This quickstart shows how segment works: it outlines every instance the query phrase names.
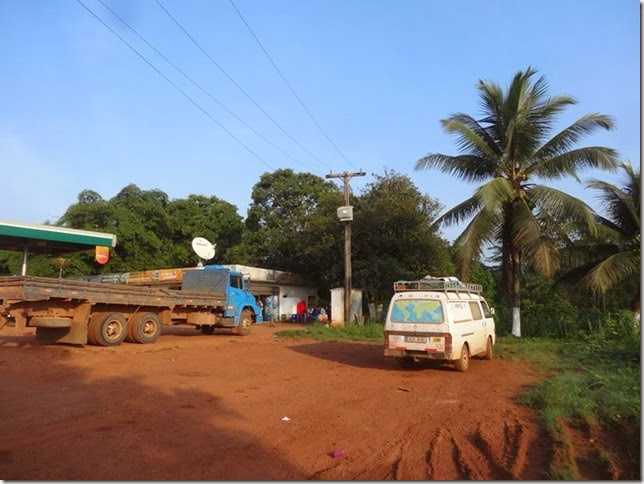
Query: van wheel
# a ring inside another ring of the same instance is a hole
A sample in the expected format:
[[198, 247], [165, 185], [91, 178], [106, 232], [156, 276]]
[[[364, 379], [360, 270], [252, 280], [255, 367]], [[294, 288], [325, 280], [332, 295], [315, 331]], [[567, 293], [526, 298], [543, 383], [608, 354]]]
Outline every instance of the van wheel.
[[485, 360], [489, 360], [493, 359], [493, 349], [492, 338], [488, 337], [487, 343], [486, 350], [484, 357]]
[[469, 349], [467, 344], [463, 344], [460, 358], [458, 360], [454, 360], [454, 364], [456, 369], [461, 372], [465, 372], [469, 367], [470, 357]]
[[252, 320], [252, 312], [248, 309], [244, 309], [240, 315], [238, 324], [235, 332], [239, 335], [244, 336], [249, 334], [251, 330]]

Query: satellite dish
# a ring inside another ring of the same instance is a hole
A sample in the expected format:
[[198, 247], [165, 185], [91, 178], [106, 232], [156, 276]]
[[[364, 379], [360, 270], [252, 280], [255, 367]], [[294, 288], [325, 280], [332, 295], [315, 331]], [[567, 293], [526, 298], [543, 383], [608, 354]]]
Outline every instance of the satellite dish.
[[215, 246], [206, 239], [201, 237], [197, 237], [192, 240], [192, 247], [195, 253], [202, 259], [209, 260], [215, 257]]

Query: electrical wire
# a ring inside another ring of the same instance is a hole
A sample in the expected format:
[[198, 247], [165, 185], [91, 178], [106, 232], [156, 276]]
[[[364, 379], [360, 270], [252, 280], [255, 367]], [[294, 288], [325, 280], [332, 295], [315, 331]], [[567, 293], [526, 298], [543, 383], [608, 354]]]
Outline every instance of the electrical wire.
[[276, 126], [290, 139], [310, 156], [321, 164], [330, 169], [330, 167], [316, 156], [292, 136], [269, 114], [228, 74], [203, 48], [190, 34], [181, 24], [163, 5], [159, 0], [155, 0], [159, 6], [169, 17], [200, 50], [239, 91], [243, 94]]
[[201, 111], [212, 121], [256, 158], [271, 170], [276, 170], [271, 166], [244, 143], [222, 125], [200, 105], [166, 76], [131, 45], [80, 0], [76, 1], [104, 26], [117, 37], [149, 66], [178, 91], [195, 106]]
[[259, 46], [262, 51], [279, 75], [306, 113], [334, 148], [348, 163], [357, 168], [344, 154], [337, 146], [318, 122], [296, 92], [275, 63], [262, 44], [233, 1], [234, 0], [228, 0], [248, 30]]
[[293, 161], [310, 170], [311, 167], [297, 159], [270, 141], [244, 121], [199, 84], [168, 58], [138, 32], [102, 0], [97, 0], [126, 26], [140, 39], [169, 64], [195, 86], [243, 125], [268, 144]]

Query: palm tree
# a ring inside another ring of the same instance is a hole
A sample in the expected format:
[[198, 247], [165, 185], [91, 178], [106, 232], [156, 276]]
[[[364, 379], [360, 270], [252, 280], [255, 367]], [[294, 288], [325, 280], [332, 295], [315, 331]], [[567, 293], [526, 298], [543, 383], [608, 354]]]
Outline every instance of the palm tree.
[[454, 156], [432, 153], [416, 161], [415, 170], [435, 168], [469, 182], [482, 183], [470, 198], [443, 214], [437, 223], [455, 224], [470, 218], [470, 222], [455, 242], [457, 268], [461, 277], [467, 278], [470, 264], [479, 258], [485, 245], [497, 243], [501, 246], [503, 295], [513, 306], [512, 334], [520, 337], [520, 269], [522, 261], [544, 275], [552, 275], [558, 267], [558, 251], [545, 228], [548, 220], [573, 219], [592, 224], [592, 216], [588, 206], [581, 201], [559, 190], [533, 183], [533, 179], [554, 180], [569, 176], [577, 179], [577, 170], [588, 167], [613, 170], [617, 167], [617, 151], [603, 147], [573, 148], [582, 137], [600, 128], [611, 130], [614, 123], [609, 116], [598, 114], [585, 115], [549, 139], [558, 114], [576, 101], [568, 96], [547, 97], [547, 84], [543, 76], [533, 82], [536, 71], [530, 67], [524, 72], [517, 72], [505, 93], [496, 83], [479, 81], [477, 85], [483, 116], [478, 120], [460, 112], [440, 122], [446, 132], [457, 136], [457, 145], [461, 154]]
[[586, 238], [587, 243], [574, 243], [569, 252], [578, 267], [570, 273], [583, 276], [577, 279], [579, 287], [589, 289], [595, 294], [603, 294], [620, 282], [629, 277], [637, 276], [637, 292], [636, 305], [633, 309], [638, 310], [640, 282], [639, 275], [641, 258], [640, 253], [640, 171], [634, 171], [630, 163], [622, 163], [623, 179], [621, 187], [596, 179], [587, 182], [587, 187], [600, 191], [598, 197], [608, 218], [596, 215], [598, 225], [595, 231], [595, 237]]

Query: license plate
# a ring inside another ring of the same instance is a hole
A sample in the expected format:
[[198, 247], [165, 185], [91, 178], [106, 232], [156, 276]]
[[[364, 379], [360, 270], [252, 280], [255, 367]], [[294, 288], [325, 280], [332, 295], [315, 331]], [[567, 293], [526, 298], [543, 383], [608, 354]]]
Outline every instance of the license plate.
[[434, 343], [441, 343], [443, 342], [443, 338], [441, 337], [434, 337], [430, 340]]
[[427, 338], [426, 337], [412, 336], [405, 336], [405, 342], [416, 343], [425, 343], [427, 342]]

